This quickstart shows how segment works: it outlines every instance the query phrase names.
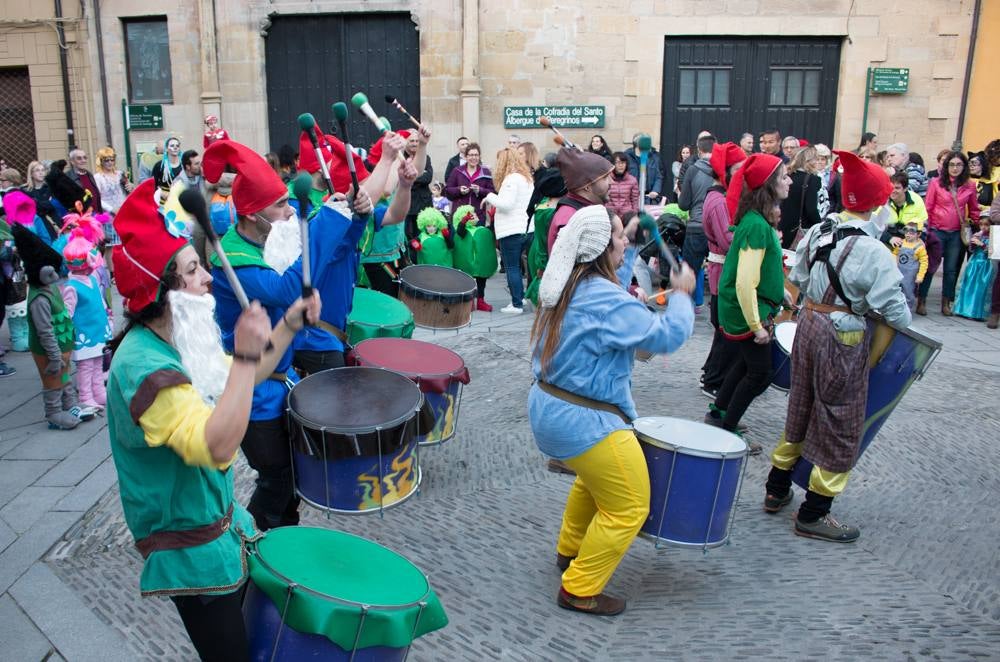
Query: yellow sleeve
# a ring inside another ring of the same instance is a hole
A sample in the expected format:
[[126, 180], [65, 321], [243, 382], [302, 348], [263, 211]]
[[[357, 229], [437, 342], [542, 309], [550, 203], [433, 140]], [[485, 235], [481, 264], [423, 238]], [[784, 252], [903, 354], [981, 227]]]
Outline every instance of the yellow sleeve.
[[215, 463], [208, 448], [205, 433], [207, 421], [213, 410], [205, 404], [201, 397], [190, 383], [160, 389], [154, 401], [138, 420], [143, 430], [146, 442], [151, 447], [167, 446], [179, 455], [185, 463], [192, 466], [209, 467], [225, 470], [236, 460], [236, 454], [225, 463]]
[[928, 269], [929, 261], [927, 252], [924, 245], [920, 245], [915, 250], [915, 255], [919, 262], [919, 267], [916, 279], [918, 282], [922, 282]]
[[750, 330], [754, 332], [762, 328], [759, 316], [756, 290], [760, 280], [760, 271], [765, 255], [765, 249], [744, 248], [740, 250], [735, 286], [737, 299], [744, 317]]

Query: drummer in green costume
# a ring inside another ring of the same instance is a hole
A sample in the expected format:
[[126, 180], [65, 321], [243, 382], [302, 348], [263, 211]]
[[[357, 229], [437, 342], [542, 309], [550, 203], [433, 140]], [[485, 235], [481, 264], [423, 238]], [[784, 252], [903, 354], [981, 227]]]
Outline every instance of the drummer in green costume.
[[207, 292], [211, 280], [178, 223], [167, 226], [153, 198], [155, 183], [151, 179], [135, 189], [122, 206], [114, 222], [123, 243], [113, 251], [117, 288], [126, 301], [128, 325], [112, 343], [115, 352], [109, 375], [107, 408], [111, 449], [118, 474], [120, 495], [126, 522], [145, 561], [140, 581], [141, 594], [171, 597], [202, 660], [246, 659], [248, 647], [241, 609], [242, 588], [247, 578], [246, 542], [260, 537], [249, 514], [233, 497], [233, 463], [247, 427], [254, 384], [267, 378], [307, 316], [312, 323], [319, 318], [320, 297], [296, 301], [273, 331], [264, 309], [255, 303], [240, 317], [235, 330], [235, 351], [231, 358], [223, 354], [220, 334], [214, 319], [214, 298]]
[[492, 306], [485, 301], [485, 288], [486, 280], [497, 272], [498, 265], [494, 233], [487, 227], [478, 225], [478, 217], [472, 205], [463, 205], [455, 210], [452, 219], [455, 229], [454, 267], [473, 277], [476, 281], [477, 287], [476, 311], [492, 312]]
[[529, 283], [524, 296], [538, 306], [538, 291], [543, 273], [548, 260], [548, 229], [559, 201], [567, 192], [566, 186], [561, 174], [557, 169], [552, 168], [545, 171], [536, 183], [536, 191], [543, 197], [533, 211], [534, 237], [527, 254]]

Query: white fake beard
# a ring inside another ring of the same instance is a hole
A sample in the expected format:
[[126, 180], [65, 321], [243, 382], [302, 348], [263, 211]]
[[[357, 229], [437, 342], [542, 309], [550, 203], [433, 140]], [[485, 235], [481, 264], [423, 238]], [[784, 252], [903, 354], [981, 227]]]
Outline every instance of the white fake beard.
[[221, 340], [221, 333], [214, 316], [216, 302], [211, 294], [194, 295], [178, 290], [169, 290], [168, 297], [171, 314], [171, 343], [179, 353], [183, 367], [190, 378], [193, 386], [206, 404], [213, 407], [224, 390], [228, 378], [229, 370]]
[[265, 241], [263, 253], [264, 261], [281, 276], [300, 256], [302, 250], [300, 228], [298, 218], [294, 215], [289, 220], [273, 222], [269, 233]]

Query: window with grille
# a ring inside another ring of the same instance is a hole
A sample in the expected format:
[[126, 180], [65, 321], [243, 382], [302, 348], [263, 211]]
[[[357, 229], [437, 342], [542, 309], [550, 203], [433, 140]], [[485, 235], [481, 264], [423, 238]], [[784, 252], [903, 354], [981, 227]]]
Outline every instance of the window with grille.
[[173, 94], [167, 23], [165, 15], [156, 17], [122, 18], [126, 45], [126, 63], [129, 99], [131, 103], [172, 103]]
[[27, 67], [0, 68], [0, 158], [10, 167], [17, 169], [27, 181], [26, 167], [29, 163], [37, 158], [36, 141], [29, 72]]
[[681, 68], [679, 72], [679, 93], [678, 97], [680, 106], [728, 106], [730, 93], [730, 68]]
[[819, 106], [821, 79], [821, 69], [783, 68], [770, 68], [770, 87], [769, 106]]

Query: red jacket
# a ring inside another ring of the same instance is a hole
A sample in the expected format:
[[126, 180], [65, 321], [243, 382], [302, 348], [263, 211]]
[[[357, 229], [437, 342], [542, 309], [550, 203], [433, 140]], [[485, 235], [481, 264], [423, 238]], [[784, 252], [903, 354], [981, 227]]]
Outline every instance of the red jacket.
[[929, 182], [925, 203], [928, 215], [928, 224], [930, 228], [946, 231], [958, 231], [964, 222], [971, 220], [974, 227], [978, 225], [980, 210], [975, 183], [970, 180], [957, 189], [953, 198], [951, 190], [945, 190], [941, 185], [939, 178], [934, 178]]
[[608, 194], [607, 208], [621, 218], [626, 212], [638, 212], [639, 187], [637, 179], [627, 172], [619, 180], [616, 175], [612, 173], [610, 188]]

